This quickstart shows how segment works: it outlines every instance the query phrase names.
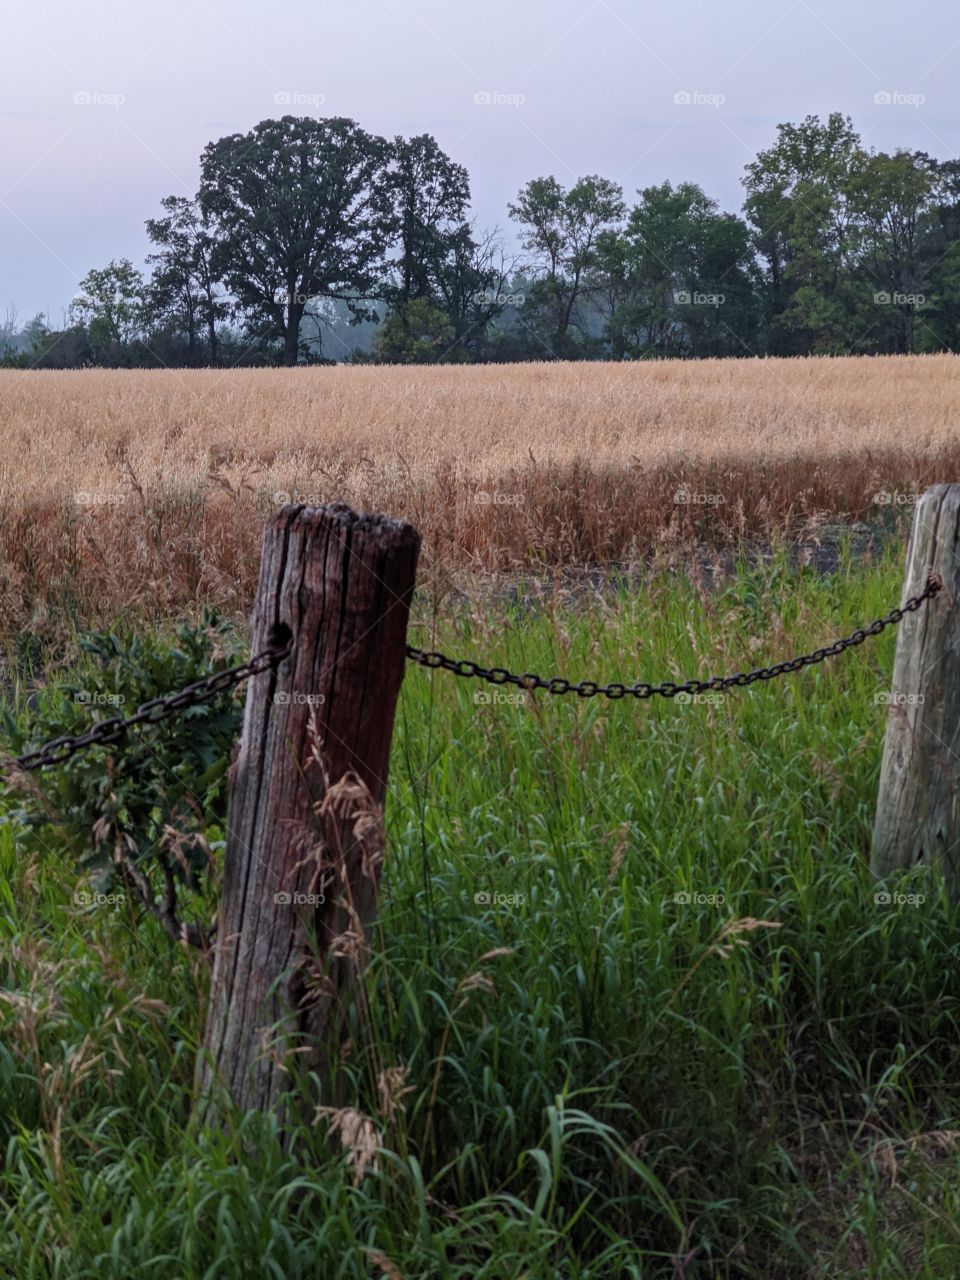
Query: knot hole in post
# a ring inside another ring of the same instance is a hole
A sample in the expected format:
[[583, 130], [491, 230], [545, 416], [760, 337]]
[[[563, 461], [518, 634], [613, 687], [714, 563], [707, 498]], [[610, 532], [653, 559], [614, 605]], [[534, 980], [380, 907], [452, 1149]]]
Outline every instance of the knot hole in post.
[[275, 668], [278, 664], [292, 652], [293, 642], [293, 632], [287, 624], [282, 622], [278, 622], [271, 625], [268, 632], [268, 647], [277, 653], [271, 665]]

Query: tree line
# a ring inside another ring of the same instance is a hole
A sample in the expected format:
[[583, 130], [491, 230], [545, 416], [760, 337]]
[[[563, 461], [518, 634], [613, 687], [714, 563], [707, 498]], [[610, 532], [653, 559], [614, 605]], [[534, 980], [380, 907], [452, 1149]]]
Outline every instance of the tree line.
[[22, 367], [287, 365], [334, 362], [473, 363], [498, 361], [927, 352], [956, 350], [960, 337], [960, 160], [939, 161], [922, 151], [867, 152], [849, 117], [836, 113], [778, 126], [776, 141], [745, 168], [743, 216], [726, 212], [695, 183], [646, 186], [629, 206], [621, 185], [591, 174], [565, 187], [553, 176], [532, 179], [507, 209], [520, 234], [513, 253], [498, 230], [480, 232], [469, 218], [470, 176], [428, 135], [387, 140], [344, 118], [284, 117], [208, 144], [202, 155], [196, 197], [167, 196], [158, 217], [146, 220], [148, 275], [123, 258], [87, 272], [61, 329], [52, 330], [41, 314], [20, 328], [11, 314], [0, 330], [1, 363]]

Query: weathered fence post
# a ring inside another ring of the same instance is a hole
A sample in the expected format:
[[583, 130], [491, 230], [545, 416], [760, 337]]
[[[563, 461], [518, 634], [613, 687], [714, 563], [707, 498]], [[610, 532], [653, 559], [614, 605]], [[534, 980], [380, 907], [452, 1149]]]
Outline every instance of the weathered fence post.
[[907, 560], [904, 600], [921, 593], [930, 573], [940, 573], [945, 590], [921, 610], [905, 616], [899, 629], [874, 831], [872, 870], [879, 878], [921, 863], [941, 869], [953, 898], [960, 888], [960, 633], [957, 609], [960, 591], [960, 485], [938, 485], [928, 490], [917, 504]]
[[326, 1075], [339, 1050], [337, 1020], [364, 951], [364, 928], [375, 911], [382, 848], [382, 811], [395, 709], [405, 665], [406, 632], [420, 537], [406, 521], [357, 514], [341, 503], [318, 509], [288, 505], [269, 519], [264, 532], [258, 593], [252, 627], [252, 652], [259, 652], [290, 630], [294, 648], [276, 669], [249, 684], [241, 742], [231, 770], [225, 873], [206, 1033], [199, 1073], [200, 1099], [209, 1116], [220, 1087], [243, 1109], [277, 1109], [296, 1084], [290, 1068], [296, 1062]]

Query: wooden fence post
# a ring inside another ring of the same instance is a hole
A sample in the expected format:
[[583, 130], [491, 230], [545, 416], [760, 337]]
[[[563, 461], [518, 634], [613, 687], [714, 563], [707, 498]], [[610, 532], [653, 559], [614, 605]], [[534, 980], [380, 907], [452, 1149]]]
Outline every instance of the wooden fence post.
[[248, 687], [242, 736], [231, 770], [225, 871], [207, 1025], [198, 1074], [201, 1104], [208, 1117], [217, 1112], [217, 1089], [224, 1089], [240, 1108], [284, 1111], [285, 1096], [297, 1085], [290, 1068], [296, 1062], [327, 1076], [336, 1059], [343, 999], [363, 959], [366, 926], [375, 911], [382, 849], [382, 813], [395, 708], [405, 668], [406, 631], [420, 542], [418, 532], [405, 521], [357, 514], [341, 503], [318, 509], [288, 505], [271, 517], [265, 528], [251, 652], [263, 651], [289, 628], [294, 648], [275, 670], [253, 679]]
[[940, 573], [945, 590], [917, 612], [906, 615], [899, 628], [875, 823], [871, 869], [879, 878], [921, 863], [942, 870], [951, 896], [956, 899], [960, 885], [960, 634], [957, 605], [960, 595], [960, 485], [938, 485], [928, 490], [917, 503], [907, 562], [903, 600], [921, 593], [930, 573]]

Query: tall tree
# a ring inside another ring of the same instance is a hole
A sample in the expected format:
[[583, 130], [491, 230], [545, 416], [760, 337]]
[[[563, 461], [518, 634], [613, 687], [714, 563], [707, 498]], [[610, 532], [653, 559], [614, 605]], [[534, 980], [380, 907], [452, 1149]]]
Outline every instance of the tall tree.
[[894, 154], [872, 153], [855, 177], [851, 191], [862, 221], [861, 262], [865, 296], [885, 309], [872, 317], [877, 349], [901, 354], [914, 351], [917, 332], [926, 303], [922, 256], [937, 182], [934, 162], [926, 154], [900, 151]]
[[109, 262], [106, 268], [90, 270], [81, 281], [78, 292], [70, 306], [70, 315], [74, 322], [85, 325], [95, 360], [102, 363], [124, 364], [128, 361], [131, 344], [140, 335], [143, 319], [144, 280], [128, 258]]
[[916, 343], [918, 350], [941, 350], [960, 351], [960, 161], [954, 160], [939, 162], [932, 160], [933, 191], [929, 208], [923, 221], [922, 234], [918, 249], [919, 267], [918, 277], [920, 289], [927, 301]]
[[394, 140], [392, 186], [398, 242], [398, 254], [393, 278], [388, 284], [388, 300], [397, 311], [416, 299], [436, 300], [437, 276], [450, 251], [452, 239], [466, 228], [470, 194], [469, 176], [466, 169], [449, 158], [430, 135], [421, 135], [409, 140], [399, 137]]
[[[389, 309], [386, 329], [376, 347], [383, 358], [401, 358], [406, 362], [437, 359], [439, 355], [458, 360], [465, 358], [465, 349], [459, 340], [457, 319], [448, 308], [457, 306], [456, 287], [450, 288], [467, 246], [474, 246], [467, 217], [470, 197], [469, 176], [465, 168], [451, 160], [429, 134], [410, 139], [396, 138], [393, 145], [392, 190], [396, 236], [395, 254], [384, 282], [383, 295]], [[446, 335], [446, 343], [437, 334]]]
[[755, 299], [749, 231], [742, 219], [720, 212], [716, 203], [694, 183], [664, 184], [643, 189], [622, 233], [608, 233], [601, 238], [594, 294], [606, 317], [611, 355], [639, 357], [698, 356], [753, 353], [755, 340]]
[[173, 326], [186, 335], [189, 353], [194, 356], [200, 332], [206, 331], [209, 360], [215, 366], [218, 362], [219, 339], [217, 327], [228, 315], [227, 303], [219, 291], [212, 264], [215, 245], [197, 201], [169, 195], [160, 202], [167, 216], [146, 221], [147, 235], [159, 250], [146, 258], [153, 268], [148, 297], [151, 311], [155, 319]]
[[542, 274], [532, 302], [547, 318], [548, 332], [544, 339], [555, 357], [562, 358], [576, 351], [571, 338], [572, 329], [578, 328], [581, 341], [584, 335], [583, 326], [577, 326], [577, 313], [591, 269], [596, 266], [598, 240], [602, 233], [621, 220], [625, 213], [622, 188], [613, 182], [596, 176], [581, 177], [568, 191], [553, 176], [531, 180], [520, 192], [517, 201], [509, 206], [510, 216], [524, 227], [523, 248], [533, 256], [531, 265]]
[[766, 265], [767, 345], [772, 354], [798, 354], [843, 350], [856, 343], [862, 317], [862, 294], [854, 285], [854, 269], [860, 247], [858, 209], [853, 191], [867, 159], [851, 120], [835, 112], [824, 122], [810, 115], [800, 125], [780, 124], [776, 143], [747, 166], [745, 212], [756, 233], [757, 248]]
[[283, 364], [296, 365], [300, 349], [300, 324], [312, 298], [344, 299], [356, 315], [364, 314], [363, 300], [373, 296], [384, 269], [384, 256], [395, 227], [389, 170], [390, 144], [345, 118], [316, 119], [286, 116], [279, 120], [266, 120], [244, 135], [231, 135], [207, 146], [201, 158], [200, 205], [216, 240], [212, 266], [252, 319], [265, 321], [283, 341]]

